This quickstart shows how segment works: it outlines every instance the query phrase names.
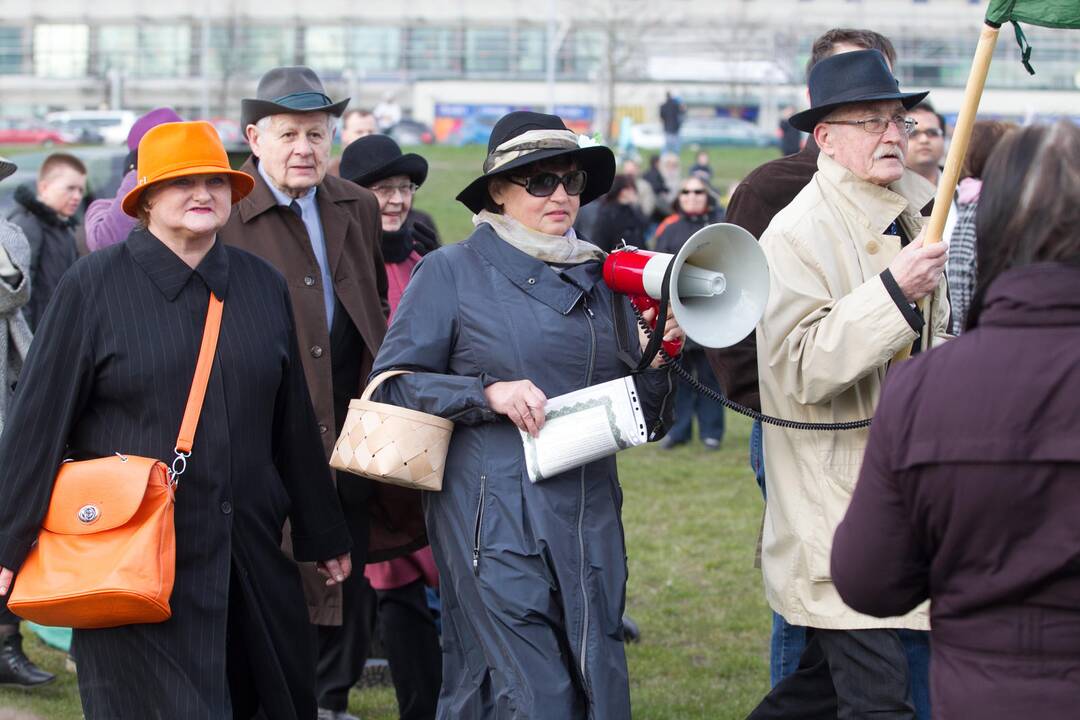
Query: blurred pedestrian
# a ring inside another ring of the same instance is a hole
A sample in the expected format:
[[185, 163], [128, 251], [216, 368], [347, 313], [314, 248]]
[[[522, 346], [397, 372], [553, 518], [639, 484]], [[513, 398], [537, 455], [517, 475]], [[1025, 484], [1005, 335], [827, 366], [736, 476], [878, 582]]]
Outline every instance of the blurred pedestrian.
[[[707, 450], [718, 450], [721, 446], [725, 428], [724, 407], [697, 392], [685, 379], [679, 378], [676, 394], [673, 425], [662, 443], [662, 448], [669, 449], [692, 441], [692, 425], [695, 415], [698, 420], [698, 434]], [[677, 203], [677, 220], [670, 224], [656, 237], [655, 251], [676, 254], [693, 234], [710, 223], [719, 203], [702, 177], [690, 176], [681, 182]], [[683, 367], [705, 386], [716, 391], [720, 389], [702, 347], [688, 338], [679, 359]]]
[[710, 157], [708, 151], [701, 150], [696, 153], [694, 162], [689, 171], [689, 175], [695, 175], [701, 178], [707, 184], [711, 185], [713, 174], [713, 170], [710, 163]]
[[223, 301], [219, 340], [191, 454], [175, 497], [175, 582], [170, 599], [170, 620], [73, 631], [83, 712], [89, 720], [124, 718], [265, 718], [269, 720], [310, 720], [314, 715], [314, 636], [307, 621], [297, 568], [280, 551], [282, 529], [288, 521], [296, 557], [318, 565], [334, 585], [350, 574], [349, 535], [333, 488], [300, 367], [299, 350], [284, 278], [250, 254], [225, 246], [218, 235], [234, 202], [252, 191], [252, 177], [230, 169], [225, 150], [212, 124], [166, 123], [149, 130], [141, 143], [138, 172], [141, 182], [124, 198], [124, 210], [140, 219], [140, 227], [124, 242], [83, 258], [65, 276], [45, 314], [28, 356], [0, 446], [0, 594], [5, 594], [42, 526], [57, 469], [65, 457], [98, 458], [124, 453], [172, 461], [212, 296]]
[[585, 238], [605, 252], [610, 252], [623, 243], [641, 248], [645, 247], [645, 233], [647, 222], [638, 205], [638, 198], [634, 178], [620, 173], [614, 177], [611, 187], [600, 202], [598, 214], [592, 230], [592, 237]]
[[379, 132], [386, 132], [402, 120], [402, 110], [395, 97], [393, 91], [386, 91], [383, 95], [381, 100], [373, 109], [372, 113], [377, 124]]
[[795, 108], [791, 106], [786, 106], [782, 112], [781, 118], [779, 122], [780, 148], [782, 156], [794, 155], [800, 151], [802, 143], [803, 133], [789, 123], [789, 118], [795, 112]]
[[975, 288], [977, 269], [976, 217], [982, 184], [982, 174], [991, 152], [1005, 135], [1017, 128], [1014, 124], [1000, 121], [976, 121], [973, 126], [970, 143], [962, 165], [961, 178], [956, 191], [957, 220], [949, 238], [950, 246], [947, 268], [952, 314], [952, 334], [959, 335], [964, 331]]
[[938, 720], [1075, 717], [1080, 689], [1080, 522], [1080, 411], [1080, 176], [1080, 129], [1066, 120], [1051, 126], [1032, 126], [1004, 136], [986, 163], [976, 222], [978, 235], [978, 279], [966, 335], [891, 371], [877, 411], [852, 501], [833, 541], [832, 577], [844, 601], [856, 610], [878, 617], [897, 616], [930, 599], [933, 713]]
[[[0, 432], [4, 430], [5, 420], [20, 373], [32, 341], [32, 333], [21, 311], [30, 297], [31, 265], [31, 252], [27, 239], [20, 228], [7, 220], [0, 219], [0, 383]], [[25, 655], [19, 630], [21, 619], [8, 610], [6, 597], [0, 597], [0, 686], [34, 687], [50, 683], [56, 676], [41, 669]], [[0, 156], [0, 181], [16, 171], [16, 164]]]
[[[692, 438], [693, 417], [698, 417], [698, 435], [706, 449], [718, 450], [724, 439], [724, 408], [699, 393], [686, 380], [679, 378], [675, 394], [675, 422], [661, 445], [667, 450], [688, 443]], [[657, 237], [656, 249], [658, 253], [678, 253], [692, 235], [711, 223], [717, 208], [716, 196], [712, 193], [703, 179], [697, 176], [689, 176], [679, 187], [677, 206], [678, 219], [666, 226]], [[688, 338], [678, 361], [706, 387], [719, 392], [719, 385], [707, 360], [704, 348]]]
[[343, 148], [348, 146], [356, 140], [380, 132], [374, 116], [369, 110], [354, 108], [344, 112], [341, 123], [341, 143]]
[[622, 173], [633, 179], [637, 191], [639, 208], [646, 219], [650, 218], [655, 208], [656, 200], [652, 186], [642, 175], [640, 164], [635, 158], [628, 158], [623, 161]]
[[75, 232], [77, 221], [75, 217], [85, 194], [87, 173], [85, 165], [76, 156], [65, 153], [54, 153], [46, 157], [39, 170], [35, 191], [24, 185], [17, 187], [14, 198], [16, 205], [9, 215], [9, 219], [21, 228], [29, 243], [31, 255], [31, 296], [23, 312], [31, 330], [35, 330], [62, 276], [77, 259]]
[[659, 112], [665, 136], [664, 151], [677, 154], [681, 149], [680, 131], [686, 112], [686, 107], [668, 90], [665, 94], [665, 100], [659, 108]]
[[128, 155], [125, 161], [124, 175], [115, 197], [98, 199], [91, 202], [86, 210], [84, 218], [85, 239], [87, 250], [93, 252], [125, 240], [134, 228], [137, 221], [123, 211], [122, 200], [136, 185], [136, 170], [138, 145], [141, 139], [149, 129], [165, 122], [178, 122], [183, 119], [170, 107], [161, 107], [153, 110], [137, 119], [130, 129], [127, 139]]
[[[766, 414], [798, 421], [852, 421], [872, 416], [891, 359], [900, 353], [919, 352], [923, 325], [930, 322], [932, 336], [945, 340], [948, 309], [943, 275], [947, 248], [941, 244], [923, 245], [921, 208], [935, 194], [933, 185], [903, 165], [908, 133], [915, 124], [905, 113], [927, 94], [902, 92], [884, 56], [875, 49], [835, 54], [814, 65], [810, 77], [811, 108], [790, 117], [793, 126], [812, 133], [821, 151], [812, 181], [770, 224], [760, 241], [769, 263], [771, 282], [767, 307], [756, 334], [762, 408]], [[866, 430], [817, 434], [812, 442], [785, 428], [764, 426], [767, 497], [761, 562], [768, 601], [789, 623], [807, 627], [807, 644], [797, 669], [778, 683], [751, 716], [754, 720], [787, 717], [794, 711], [851, 717], [916, 718], [912, 684], [925, 684], [924, 668], [909, 670], [909, 657], [897, 629], [928, 630], [925, 607], [901, 617], [879, 619], [860, 614], [844, 604], [831, 582], [828, 566], [832, 535], [849, 501], [865, 444]], [[935, 314], [926, 320], [912, 308], [926, 296], [933, 296]]]
[[[286, 277], [302, 347], [304, 376], [312, 397], [326, 461], [343, 426], [350, 401], [362, 392], [371, 364], [385, 332], [388, 308], [386, 271], [379, 248], [381, 228], [378, 200], [371, 192], [325, 173], [330, 153], [334, 120], [348, 104], [348, 99], [335, 102], [327, 96], [320, 78], [309, 67], [274, 67], [260, 78], [255, 97], [241, 101], [241, 122], [253, 155], [241, 168], [256, 179], [252, 194], [237, 203], [220, 237], [227, 243], [247, 250], [268, 261]], [[347, 718], [348, 692], [361, 676], [370, 644], [370, 609], [362, 604], [367, 585], [361, 572], [340, 586], [327, 587], [311, 566], [300, 566], [311, 619], [318, 627], [319, 645], [318, 683], [319, 706], [325, 717]], [[394, 488], [352, 475], [334, 475], [353, 542], [353, 558], [359, 565], [409, 550], [424, 533], [419, 498], [394, 493]]]

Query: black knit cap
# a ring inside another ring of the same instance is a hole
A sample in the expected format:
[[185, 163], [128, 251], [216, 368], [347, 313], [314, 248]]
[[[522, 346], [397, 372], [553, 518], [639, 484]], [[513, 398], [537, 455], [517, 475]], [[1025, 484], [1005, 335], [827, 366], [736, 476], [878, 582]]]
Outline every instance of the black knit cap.
[[514, 111], [500, 118], [494, 127], [488, 143], [488, 154], [483, 175], [477, 178], [455, 197], [475, 213], [483, 210], [488, 196], [488, 182], [491, 177], [504, 174], [532, 163], [557, 157], [565, 156], [573, 160], [579, 168], [587, 172], [587, 183], [580, 197], [581, 206], [605, 194], [610, 189], [615, 173], [615, 159], [611, 150], [605, 146], [597, 145], [585, 147], [537, 149], [500, 165], [492, 165], [493, 154], [500, 145], [529, 131], [536, 130], [569, 130], [559, 116], [527, 111]]

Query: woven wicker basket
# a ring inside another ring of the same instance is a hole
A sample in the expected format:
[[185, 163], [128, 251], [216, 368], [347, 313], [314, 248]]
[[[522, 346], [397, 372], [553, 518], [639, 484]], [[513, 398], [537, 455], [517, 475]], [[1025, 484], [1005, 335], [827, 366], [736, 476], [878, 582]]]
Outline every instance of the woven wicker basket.
[[449, 442], [453, 428], [453, 422], [440, 417], [370, 400], [372, 393], [385, 380], [395, 375], [408, 374], [408, 371], [387, 371], [376, 377], [365, 389], [361, 398], [350, 401], [348, 414], [330, 460], [331, 467], [388, 484], [431, 491], [440, 491]]

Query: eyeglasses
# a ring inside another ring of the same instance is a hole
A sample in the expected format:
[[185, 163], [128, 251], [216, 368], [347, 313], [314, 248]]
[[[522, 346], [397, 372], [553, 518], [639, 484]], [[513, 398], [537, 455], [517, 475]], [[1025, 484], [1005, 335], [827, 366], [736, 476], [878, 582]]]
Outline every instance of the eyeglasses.
[[523, 180], [512, 178], [507, 179], [512, 183], [524, 187], [529, 194], [538, 197], [550, 197], [561, 183], [569, 196], [576, 196], [582, 194], [587, 182], [587, 173], [583, 170], [574, 170], [561, 175], [549, 172], [543, 172], [529, 177]]
[[914, 139], [924, 136], [928, 139], [935, 139], [943, 136], [942, 130], [938, 128], [929, 128], [921, 130], [915, 130], [908, 134]]
[[918, 123], [911, 117], [895, 116], [890, 119], [882, 117], [873, 117], [862, 120], [844, 120], [822, 121], [826, 124], [849, 125], [861, 126], [866, 133], [881, 135], [885, 133], [890, 124], [894, 124], [903, 133], [910, 136]]
[[408, 198], [415, 194], [419, 187], [416, 183], [409, 183], [403, 185], [373, 186], [368, 189], [381, 198], [388, 199], [393, 197], [396, 192], [400, 192], [403, 198]]
[[703, 189], [680, 189], [680, 195], [705, 195], [706, 191]]

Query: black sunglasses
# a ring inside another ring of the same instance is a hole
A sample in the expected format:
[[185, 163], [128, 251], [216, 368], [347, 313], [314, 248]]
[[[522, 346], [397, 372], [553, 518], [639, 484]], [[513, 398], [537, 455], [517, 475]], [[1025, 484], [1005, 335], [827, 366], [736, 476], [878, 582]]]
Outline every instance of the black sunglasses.
[[587, 183], [587, 173], [583, 170], [574, 170], [561, 175], [549, 172], [544, 172], [528, 177], [524, 181], [510, 177], [506, 178], [512, 183], [524, 187], [529, 194], [538, 197], [547, 197], [552, 195], [561, 182], [568, 196], [576, 196], [582, 193]]
[[682, 189], [680, 192], [681, 195], [688, 195], [692, 194], [697, 195], [703, 195], [707, 192], [703, 189]]

